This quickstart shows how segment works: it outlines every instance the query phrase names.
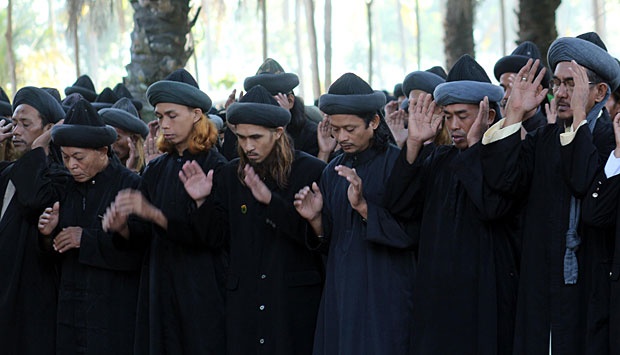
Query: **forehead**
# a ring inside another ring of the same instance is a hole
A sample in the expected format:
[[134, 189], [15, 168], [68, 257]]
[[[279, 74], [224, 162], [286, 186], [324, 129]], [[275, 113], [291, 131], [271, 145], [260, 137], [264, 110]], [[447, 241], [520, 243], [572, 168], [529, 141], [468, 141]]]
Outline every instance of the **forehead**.
[[184, 105], [173, 103], [166, 103], [162, 102], [155, 105], [155, 113], [162, 114], [162, 115], [166, 113], [167, 112], [172, 112], [170, 111], [176, 112], [189, 111], [189, 107]]
[[474, 104], [454, 103], [456, 104], [451, 104], [443, 107], [443, 112], [446, 114], [453, 114], [465, 112], [470, 113], [475, 113], [477, 114], [479, 107], [479, 106]]
[[509, 83], [511, 78], [515, 76], [516, 74], [517, 73], [507, 72], [500, 75], [499, 82], [504, 85]]
[[333, 126], [340, 127], [352, 125], [357, 125], [364, 124], [364, 120], [360, 117], [356, 115], [352, 114], [337, 114], [333, 115], [329, 115], [331, 125]]
[[85, 155], [87, 155], [91, 154], [97, 150], [91, 148], [71, 147], [61, 147], [61, 152], [66, 155], [71, 156], [78, 154]]
[[239, 124], [236, 126], [236, 130], [237, 134], [244, 136], [260, 135], [264, 135], [270, 132], [271, 131], [267, 128], [263, 126], [256, 125], [250, 124]]
[[20, 104], [15, 110], [12, 117], [14, 119], [29, 119], [37, 121], [40, 121], [40, 114], [38, 110], [31, 106], [27, 104]]
[[559, 62], [556, 66], [554, 73], [554, 77], [561, 78], [559, 79], [567, 78], [571, 78], [575, 75], [571, 69], [570, 71], [571, 63], [572, 62], [564, 61], [563, 62]]

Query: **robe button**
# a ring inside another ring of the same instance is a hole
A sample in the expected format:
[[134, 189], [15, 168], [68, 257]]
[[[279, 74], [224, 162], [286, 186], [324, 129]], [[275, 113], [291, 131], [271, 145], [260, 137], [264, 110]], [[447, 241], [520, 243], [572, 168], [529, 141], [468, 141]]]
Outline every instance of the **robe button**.
[[598, 197], [598, 193], [596, 192], [595, 191], [592, 195], [593, 198], [597, 198]]
[[259, 341], [260, 344], [264, 344], [265, 341], [262, 337]]
[[262, 279], [266, 279], [267, 276], [264, 274], [263, 274], [259, 277]]
[[264, 304], [263, 306], [262, 304], [259, 308], [259, 310], [263, 311], [265, 308]]

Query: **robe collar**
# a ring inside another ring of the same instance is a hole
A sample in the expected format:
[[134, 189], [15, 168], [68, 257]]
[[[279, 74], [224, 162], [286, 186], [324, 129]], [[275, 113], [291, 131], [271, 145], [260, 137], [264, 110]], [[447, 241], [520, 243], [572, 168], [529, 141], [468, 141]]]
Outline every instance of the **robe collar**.
[[371, 160], [379, 154], [379, 152], [371, 146], [365, 150], [361, 152], [351, 153], [345, 153], [342, 160], [341, 164], [353, 168], [355, 168]]

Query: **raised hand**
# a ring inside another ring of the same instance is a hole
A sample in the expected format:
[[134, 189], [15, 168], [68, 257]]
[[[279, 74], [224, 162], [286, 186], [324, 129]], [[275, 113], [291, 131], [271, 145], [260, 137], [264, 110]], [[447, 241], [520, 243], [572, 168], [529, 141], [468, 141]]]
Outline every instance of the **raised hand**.
[[578, 64], [572, 59], [569, 69], [573, 74], [573, 80], [575, 84], [571, 97], [571, 101], [570, 106], [573, 112], [573, 126], [575, 130], [586, 117], [586, 106], [588, 101], [589, 91], [589, 78], [588, 80], [586, 69]]
[[540, 60], [534, 61], [530, 58], [527, 63], [520, 69], [513, 81], [510, 96], [506, 105], [506, 126], [512, 124], [520, 122], [524, 119], [526, 113], [537, 108], [544, 99], [549, 89], [543, 89], [539, 91], [539, 86], [543, 80], [546, 68], [542, 68], [540, 72], [536, 76], [536, 72], [540, 64]]
[[408, 124], [408, 135], [407, 140], [409, 145], [421, 145], [426, 141], [435, 137], [441, 123], [441, 115], [434, 115], [435, 109], [435, 104], [430, 94], [421, 94], [415, 104], [411, 100], [409, 105]]
[[322, 121], [318, 123], [317, 132], [317, 139], [319, 150], [318, 158], [326, 162], [328, 162], [330, 154], [333, 152], [336, 147], [337, 143], [336, 139], [332, 136], [331, 127], [329, 116], [325, 115]]
[[555, 97], [550, 101], [552, 102], [545, 104], [545, 108], [547, 121], [548, 124], [555, 124], [557, 120], [557, 103]]
[[196, 161], [187, 161], [179, 172], [179, 177], [188, 195], [200, 206], [211, 193], [213, 185], [213, 170], [210, 170], [206, 175], [200, 166]]
[[317, 184], [314, 181], [311, 188], [307, 186], [301, 189], [294, 197], [294, 205], [298, 213], [304, 218], [309, 221], [320, 221], [323, 204], [323, 200], [321, 192]]
[[126, 167], [131, 170], [134, 171], [138, 172], [139, 170], [137, 165], [138, 163], [138, 159], [136, 147], [134, 140], [130, 137], [127, 137], [127, 142], [129, 149], [129, 154], [128, 158], [126, 162]]
[[398, 101], [391, 101], [387, 103], [384, 108], [385, 114], [386, 117], [390, 116], [393, 113], [399, 110]]
[[344, 177], [349, 182], [349, 186], [347, 190], [347, 195], [352, 208], [362, 215], [363, 218], [367, 218], [367, 203], [363, 195], [363, 187], [362, 180], [357, 174], [355, 169], [343, 165], [339, 165], [335, 167], [335, 169], [339, 176]]
[[403, 110], [397, 110], [388, 115], [386, 114], [386, 122], [391, 132], [394, 137], [399, 148], [403, 147], [407, 139], [408, 135], [408, 131], [405, 125], [407, 118], [407, 113]]
[[145, 139], [143, 146], [145, 157], [145, 164], [148, 164], [148, 162], [162, 155], [162, 154], [157, 147], [156, 140], [156, 138], [153, 138], [149, 136]]
[[81, 244], [82, 228], [73, 226], [65, 228], [54, 238], [53, 245], [55, 251], [62, 253], [74, 248], [79, 248]]
[[281, 107], [287, 109], [287, 110], [291, 110], [293, 106], [293, 103], [288, 100], [288, 96], [284, 94], [280, 93], [279, 93], [274, 96], [275, 99]]
[[272, 194], [270, 190], [262, 180], [259, 175], [255, 172], [251, 165], [246, 164], [244, 168], [244, 181], [246, 185], [251, 191], [255, 199], [261, 203], [265, 204], [269, 204], [271, 200]]
[[102, 229], [106, 232], [116, 232], [120, 234], [125, 237], [129, 236], [128, 226], [127, 225], [128, 215], [120, 213], [113, 202], [107, 209], [102, 219]]
[[11, 138], [12, 138], [12, 134], [13, 124], [8, 121], [4, 119], [0, 120], [0, 143], [3, 143]]
[[57, 227], [59, 219], [59, 208], [60, 206], [58, 201], [53, 204], [52, 208], [48, 206], [40, 216], [38, 222], [38, 228], [40, 233], [48, 237], [54, 230]]
[[470, 147], [480, 141], [483, 135], [489, 127], [489, 105], [488, 98], [489, 97], [485, 96], [479, 105], [479, 109], [478, 114], [474, 122], [470, 128], [467, 134], [467, 138], [468, 146]]

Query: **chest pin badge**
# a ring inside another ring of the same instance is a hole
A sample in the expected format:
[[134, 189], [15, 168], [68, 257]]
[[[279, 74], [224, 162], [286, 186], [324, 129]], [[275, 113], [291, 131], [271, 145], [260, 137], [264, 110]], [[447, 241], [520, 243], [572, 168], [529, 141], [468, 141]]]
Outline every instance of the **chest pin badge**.
[[244, 203], [242, 206], [241, 204], [241, 212], [242, 214], [246, 214], [247, 212], [247, 207]]

